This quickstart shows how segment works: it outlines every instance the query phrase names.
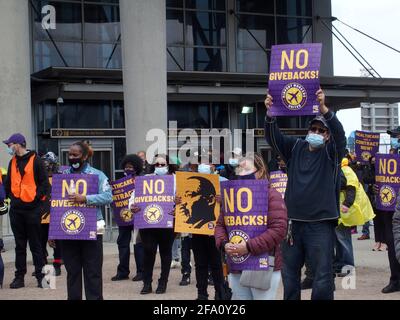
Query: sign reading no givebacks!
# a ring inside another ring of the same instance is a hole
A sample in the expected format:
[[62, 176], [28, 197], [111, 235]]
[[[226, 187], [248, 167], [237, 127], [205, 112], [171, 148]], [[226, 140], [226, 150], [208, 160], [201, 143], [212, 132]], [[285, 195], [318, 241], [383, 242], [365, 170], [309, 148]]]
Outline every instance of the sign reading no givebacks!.
[[356, 159], [360, 162], [364, 164], [368, 164], [370, 158], [374, 156], [379, 150], [380, 134], [376, 133], [361, 131], [355, 131], [355, 149]]
[[[268, 198], [268, 180], [236, 180], [234, 181], [227, 181], [221, 182], [222, 198], [222, 202], [224, 210], [224, 220], [230, 243], [237, 244], [246, 242], [250, 239], [258, 236], [267, 230]], [[255, 270], [266, 270], [269, 266], [267, 253], [258, 256], [254, 256], [249, 253], [243, 256], [235, 257], [227, 257], [230, 271]]]
[[131, 177], [125, 177], [110, 183], [111, 187], [112, 187], [113, 201], [111, 205], [113, 212], [114, 218], [118, 226], [128, 226], [133, 224], [133, 214], [129, 207], [129, 200], [133, 191], [135, 188], [135, 178], [130, 176]]
[[175, 216], [175, 232], [186, 233], [210, 235], [214, 235], [216, 221], [220, 213], [220, 206], [215, 197], [220, 194], [220, 188], [219, 175], [211, 174], [203, 174], [191, 172], [177, 172], [176, 176], [177, 184], [177, 196], [181, 197], [181, 203], [176, 207]]
[[97, 208], [94, 206], [90, 206], [84, 203], [80, 205], [69, 200], [69, 196], [73, 194], [77, 194], [85, 196], [98, 193], [98, 175], [74, 174], [58, 174], [52, 176], [52, 192], [50, 221], [49, 232], [49, 239], [58, 240], [97, 240]]
[[395, 154], [391, 155], [387, 154], [381, 154], [377, 153], [375, 156], [376, 158], [375, 169], [376, 179], [376, 183], [379, 189], [379, 193], [377, 196], [377, 209], [385, 211], [395, 211], [396, 199], [398, 192], [400, 188], [400, 155]]
[[322, 46], [320, 43], [311, 43], [313, 44], [277, 45], [272, 47], [269, 78], [269, 86], [268, 84], [269, 93], [274, 99], [274, 104], [270, 111], [273, 116], [288, 116], [315, 115], [319, 113], [319, 106], [315, 94], [320, 87], [319, 74]]
[[134, 219], [135, 228], [141, 229], [154, 228], [173, 228], [174, 193], [174, 176], [170, 175], [164, 176], [158, 176], [146, 176], [136, 177], [135, 198], [135, 203], [141, 210], [135, 214]]

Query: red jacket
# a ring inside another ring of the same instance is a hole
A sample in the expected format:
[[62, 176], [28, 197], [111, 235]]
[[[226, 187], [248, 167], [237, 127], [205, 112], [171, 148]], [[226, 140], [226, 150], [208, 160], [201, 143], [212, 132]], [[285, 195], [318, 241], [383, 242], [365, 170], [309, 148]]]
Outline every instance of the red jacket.
[[[281, 270], [283, 262], [280, 244], [285, 238], [287, 230], [287, 209], [281, 195], [273, 188], [269, 188], [268, 195], [268, 214], [267, 231], [256, 237], [248, 240], [248, 245], [251, 254], [258, 255], [266, 252], [271, 253], [275, 248], [275, 264], [274, 271]], [[226, 243], [229, 242], [228, 236], [224, 221], [224, 214], [221, 209], [221, 213], [217, 221], [215, 232], [216, 245], [219, 248]]]

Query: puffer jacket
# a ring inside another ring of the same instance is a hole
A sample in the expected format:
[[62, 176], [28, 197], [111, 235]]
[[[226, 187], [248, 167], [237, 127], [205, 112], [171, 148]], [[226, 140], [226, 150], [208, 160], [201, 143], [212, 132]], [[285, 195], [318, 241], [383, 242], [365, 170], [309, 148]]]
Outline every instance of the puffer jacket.
[[[252, 255], [259, 255], [266, 252], [271, 254], [275, 249], [275, 264], [274, 271], [278, 271], [281, 270], [283, 263], [280, 245], [286, 235], [287, 229], [287, 211], [284, 200], [283, 200], [281, 195], [273, 188], [269, 187], [268, 196], [268, 214], [267, 231], [256, 237], [248, 240], [248, 246]], [[224, 222], [224, 215], [222, 210], [216, 223], [215, 233], [216, 245], [220, 250], [228, 241], [229, 243], [228, 234]]]

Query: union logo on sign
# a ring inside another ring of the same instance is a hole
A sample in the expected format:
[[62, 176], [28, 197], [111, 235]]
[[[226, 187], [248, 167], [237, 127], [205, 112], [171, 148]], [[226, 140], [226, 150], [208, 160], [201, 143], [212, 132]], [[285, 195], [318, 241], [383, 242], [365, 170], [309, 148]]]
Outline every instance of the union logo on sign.
[[77, 210], [70, 210], [66, 212], [62, 215], [61, 222], [61, 226], [64, 232], [71, 235], [75, 235], [80, 233], [83, 229], [85, 225], [85, 219], [84, 214]]
[[298, 110], [302, 109], [305, 105], [307, 101], [307, 92], [303, 85], [302, 85], [298, 83], [288, 83], [283, 89], [281, 93], [282, 102], [283, 102], [287, 109], [292, 110]]

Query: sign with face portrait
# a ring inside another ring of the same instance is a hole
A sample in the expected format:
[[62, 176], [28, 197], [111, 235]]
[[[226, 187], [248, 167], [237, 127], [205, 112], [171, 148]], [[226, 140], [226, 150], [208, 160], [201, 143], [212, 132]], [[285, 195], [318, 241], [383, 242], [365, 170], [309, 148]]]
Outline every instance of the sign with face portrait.
[[176, 206], [175, 215], [175, 232], [186, 233], [209, 235], [214, 235], [216, 221], [220, 213], [220, 206], [215, 197], [220, 194], [220, 188], [219, 175], [211, 174], [202, 174], [191, 172], [176, 172], [176, 195], [181, 198], [181, 203]]
[[375, 155], [376, 159], [375, 166], [376, 184], [379, 188], [379, 192], [377, 196], [376, 203], [377, 209], [384, 211], [395, 211], [396, 201], [397, 195], [399, 191], [400, 187], [400, 155], [394, 154], [380, 154], [378, 153]]
[[368, 164], [371, 157], [375, 156], [376, 153], [379, 152], [380, 135], [379, 133], [375, 133], [363, 131], [355, 131], [355, 152], [357, 161], [363, 164]]
[[320, 87], [319, 73], [322, 47], [320, 43], [309, 43], [305, 44], [296, 44], [276, 45], [272, 46], [270, 64], [269, 83], [268, 87], [269, 93], [273, 98], [273, 106], [270, 111], [273, 116], [290, 116], [315, 115], [319, 113], [319, 105], [316, 99], [316, 93]]
[[129, 207], [129, 200], [133, 191], [135, 188], [135, 177], [129, 176], [115, 181], [109, 184], [112, 186], [113, 201], [111, 205], [113, 212], [114, 218], [118, 226], [128, 226], [133, 224], [133, 214]]
[[135, 204], [141, 209], [134, 217], [134, 222], [135, 228], [141, 229], [154, 228], [173, 228], [174, 194], [174, 176], [170, 175], [160, 176], [155, 175], [153, 176], [146, 176], [136, 177], [135, 200]]
[[[221, 192], [224, 217], [224, 222], [230, 243], [239, 245], [247, 242], [248, 240], [258, 236], [267, 230], [268, 202], [268, 180], [235, 180], [233, 181], [221, 182]], [[265, 270], [269, 268], [268, 259], [268, 253], [254, 256], [249, 253], [242, 256], [232, 257], [228, 256], [228, 260], [229, 270], [233, 271], [252, 270]]]
[[69, 196], [73, 194], [77, 194], [85, 196], [98, 193], [98, 175], [74, 174], [58, 174], [52, 176], [52, 194], [50, 214], [49, 239], [54, 240], [97, 240], [97, 207], [88, 205], [84, 203], [80, 205], [69, 200]]

